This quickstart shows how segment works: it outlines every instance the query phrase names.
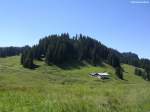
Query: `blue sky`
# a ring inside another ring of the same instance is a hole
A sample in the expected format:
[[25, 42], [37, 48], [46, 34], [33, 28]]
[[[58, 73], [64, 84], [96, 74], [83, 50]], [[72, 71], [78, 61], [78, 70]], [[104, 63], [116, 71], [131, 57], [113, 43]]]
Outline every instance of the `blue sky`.
[[0, 46], [22, 46], [27, 44], [32, 45], [38, 42], [39, 39], [47, 35], [56, 33], [59, 34], [64, 32], [68, 32], [72, 35], [80, 33], [90, 36], [100, 41], [109, 47], [111, 47], [123, 52], [131, 51], [137, 53], [141, 57], [150, 58], [150, 49], [149, 51], [150, 45], [150, 5], [149, 1], [146, 3], [134, 3], [130, 0], [0, 0]]

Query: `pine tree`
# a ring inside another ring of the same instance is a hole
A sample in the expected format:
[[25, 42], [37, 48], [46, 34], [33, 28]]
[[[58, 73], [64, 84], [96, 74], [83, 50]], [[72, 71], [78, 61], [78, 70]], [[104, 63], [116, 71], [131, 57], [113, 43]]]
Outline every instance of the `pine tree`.
[[108, 63], [114, 67], [120, 67], [120, 60], [115, 54], [111, 53], [108, 55]]
[[123, 80], [123, 71], [121, 67], [117, 67], [115, 68], [116, 74], [118, 78]]
[[45, 61], [48, 65], [49, 65], [54, 62], [54, 58], [55, 58], [54, 54], [55, 48], [54, 44], [50, 44], [48, 47], [46, 54]]
[[23, 52], [21, 56], [21, 64], [24, 65], [22, 66], [26, 68], [33, 69], [34, 68], [33, 59], [33, 55], [31, 50], [27, 50]]

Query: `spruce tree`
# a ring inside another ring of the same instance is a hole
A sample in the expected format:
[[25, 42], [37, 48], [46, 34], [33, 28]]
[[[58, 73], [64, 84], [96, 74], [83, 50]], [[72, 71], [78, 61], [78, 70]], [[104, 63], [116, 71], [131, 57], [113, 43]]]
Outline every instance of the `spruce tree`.
[[116, 74], [118, 78], [123, 80], [123, 71], [121, 67], [117, 67], [115, 68]]
[[34, 68], [33, 59], [33, 55], [31, 50], [27, 50], [23, 52], [21, 56], [21, 64], [24, 65], [22, 66], [26, 68], [33, 69]]
[[108, 63], [114, 67], [117, 68], [115, 67], [120, 67], [120, 60], [115, 54], [111, 53], [108, 55]]

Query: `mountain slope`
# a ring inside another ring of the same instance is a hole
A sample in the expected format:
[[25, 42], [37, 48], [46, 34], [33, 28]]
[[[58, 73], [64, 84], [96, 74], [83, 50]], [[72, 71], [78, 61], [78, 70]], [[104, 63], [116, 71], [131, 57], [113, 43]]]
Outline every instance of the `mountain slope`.
[[[95, 67], [85, 62], [62, 66], [60, 67], [54, 65], [48, 66], [42, 61], [36, 61], [35, 63], [40, 66], [34, 70], [25, 69], [19, 64], [20, 58], [19, 56], [15, 56], [17, 57], [1, 58], [0, 59], [0, 110], [7, 112], [21, 112], [19, 111], [26, 112], [111, 112], [133, 112], [150, 111], [150, 87], [149, 89], [150, 84], [144, 80], [140, 77], [134, 75], [134, 67], [127, 65], [122, 65], [125, 71], [125, 80], [120, 80], [116, 77], [114, 73], [114, 69], [110, 66], [106, 64], [99, 66]], [[88, 74], [92, 72], [108, 72], [112, 75], [110, 79], [105, 81], [90, 77]]]

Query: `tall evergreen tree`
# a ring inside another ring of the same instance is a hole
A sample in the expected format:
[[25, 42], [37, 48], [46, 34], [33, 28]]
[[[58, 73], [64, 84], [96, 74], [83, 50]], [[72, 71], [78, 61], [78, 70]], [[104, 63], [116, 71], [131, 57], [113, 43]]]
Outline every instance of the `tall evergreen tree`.
[[120, 67], [120, 60], [115, 54], [111, 53], [108, 55], [108, 63], [114, 67]]
[[33, 57], [32, 50], [27, 50], [23, 52], [21, 56], [21, 64], [24, 65], [22, 66], [26, 68], [33, 69], [34, 68], [33, 59]]
[[115, 69], [117, 77], [123, 80], [123, 71], [121, 67], [116, 67]]

